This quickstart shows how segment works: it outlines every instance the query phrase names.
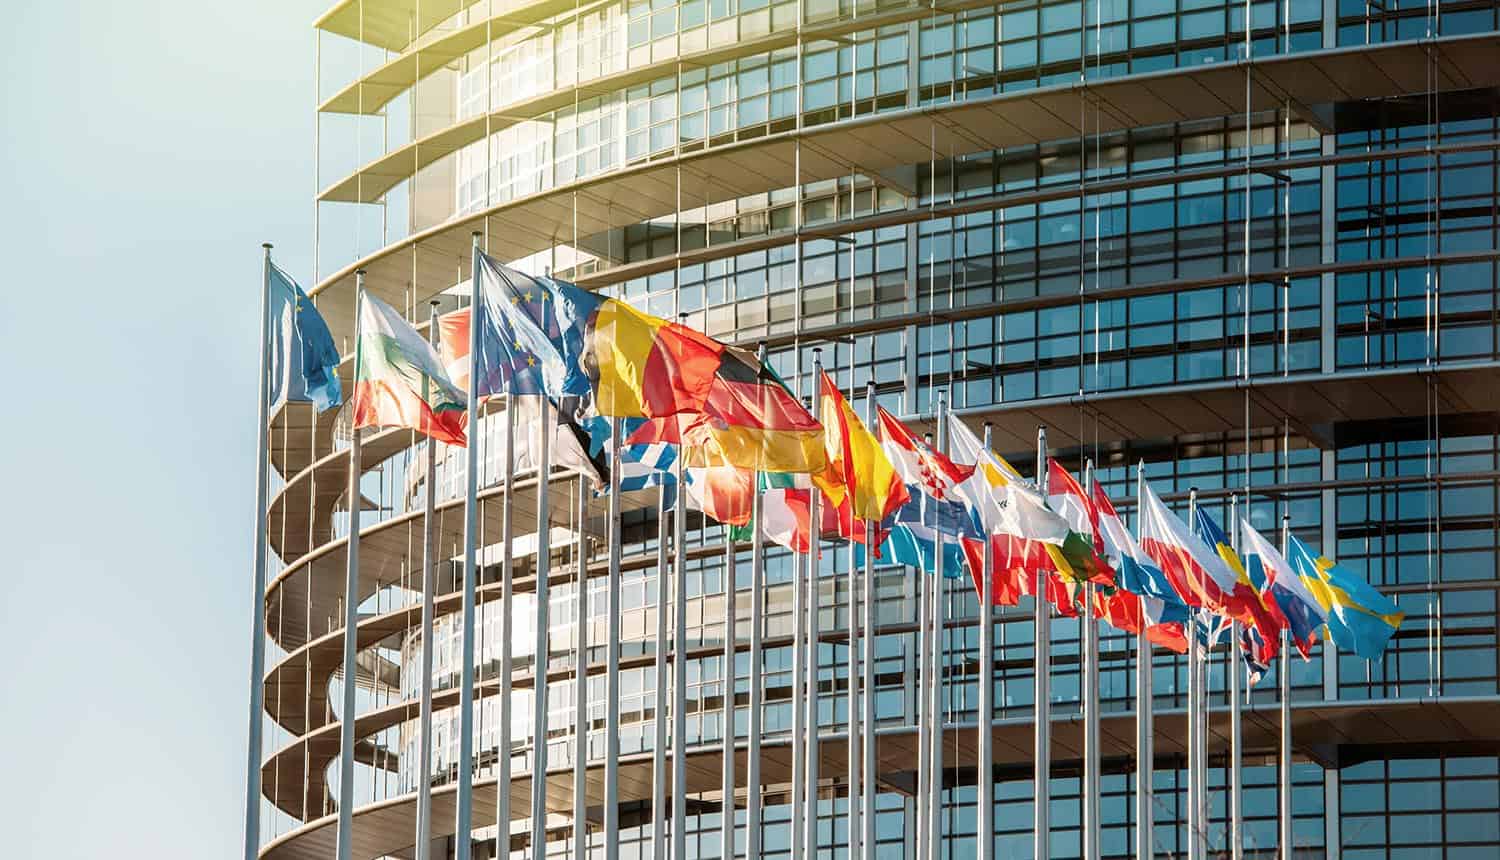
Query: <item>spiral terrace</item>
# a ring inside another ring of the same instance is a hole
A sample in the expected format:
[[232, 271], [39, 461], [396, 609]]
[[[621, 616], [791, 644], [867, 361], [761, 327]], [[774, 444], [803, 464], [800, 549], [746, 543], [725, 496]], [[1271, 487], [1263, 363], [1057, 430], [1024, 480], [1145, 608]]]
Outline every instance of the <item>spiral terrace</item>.
[[[549, 272], [769, 355], [795, 390], [809, 395], [814, 346], [841, 385], [860, 389], [872, 378], [885, 408], [930, 428], [938, 391], [974, 427], [993, 422], [994, 444], [1018, 465], [1033, 463], [1036, 427], [1046, 425], [1051, 455], [1078, 472], [1085, 458], [1129, 518], [1139, 459], [1169, 502], [1188, 494], [1227, 521], [1232, 493], [1240, 513], [1273, 532], [1288, 515], [1292, 530], [1396, 599], [1408, 618], [1381, 660], [1370, 663], [1319, 645], [1308, 662], [1293, 661], [1291, 802], [1294, 855], [1369, 858], [1500, 856], [1500, 2], [1392, 3], [343, 0], [318, 21], [318, 277], [308, 292], [346, 348], [354, 335], [355, 270], [368, 290], [420, 322], [465, 303], [472, 232], [490, 255], [527, 272]], [[547, 853], [573, 856], [575, 835], [600, 857], [606, 805], [619, 808], [621, 858], [651, 856], [657, 787], [685, 762], [683, 859], [723, 856], [725, 724], [735, 725], [735, 854], [791, 857], [793, 556], [779, 547], [765, 551], [764, 616], [755, 630], [748, 545], [734, 546], [731, 580], [724, 528], [690, 513], [681, 571], [660, 566], [656, 490], [627, 493], [622, 505], [618, 790], [604, 783], [606, 499], [588, 494], [580, 524], [577, 476], [550, 476], [550, 612], [538, 613], [536, 474], [522, 476], [508, 498], [498, 477], [498, 405], [481, 432], [474, 858], [542, 856], [532, 846], [534, 738], [545, 736]], [[350, 433], [334, 411], [317, 417], [304, 403], [271, 414], [260, 855], [319, 859], [333, 855], [343, 720], [354, 720], [353, 857], [415, 857], [417, 785], [433, 785], [431, 857], [454, 857], [463, 459], [438, 446], [434, 759], [418, 760], [426, 443], [408, 431], [365, 432], [358, 467], [363, 472], [356, 626], [344, 631]], [[995, 611], [993, 771], [979, 769], [979, 603], [966, 579], [946, 583], [941, 837], [949, 857], [977, 855], [979, 785], [993, 781], [994, 857], [1032, 856], [1034, 628], [1030, 603]], [[877, 818], [869, 857], [919, 856], [917, 577], [908, 567], [878, 567], [874, 594], [873, 726]], [[846, 857], [850, 582], [847, 553], [825, 552], [818, 587], [818, 857]], [[1101, 626], [1099, 841], [1086, 856], [1135, 857], [1135, 649], [1132, 638]], [[1080, 628], [1075, 619], [1052, 622], [1050, 854], [1085, 857]], [[1185, 659], [1157, 651], [1153, 667], [1156, 854], [1186, 853]], [[1278, 854], [1278, 701], [1276, 672], [1253, 688], [1244, 712], [1244, 855]], [[1210, 667], [1209, 850], [1228, 852], [1228, 670], [1223, 649]], [[658, 596], [687, 593], [686, 651], [657, 638]], [[657, 722], [685, 714], [684, 750], [667, 775], [655, 773]], [[355, 636], [357, 713], [340, 714], [345, 636]], [[517, 537], [506, 619], [499, 538], [508, 503]], [[496, 824], [498, 766], [511, 761], [510, 821]], [[576, 612], [582, 567], [588, 589], [587, 648], [579, 655]], [[686, 662], [680, 689], [657, 680], [656, 655]], [[547, 679], [549, 720], [537, 733], [530, 706], [539, 678]], [[500, 749], [499, 703], [509, 689], [509, 749]], [[546, 661], [535, 659], [538, 618], [551, 619]], [[737, 592], [733, 630], [725, 628], [726, 580]], [[580, 673], [586, 677], [587, 725], [576, 717]], [[587, 731], [589, 760], [576, 768], [576, 731]], [[509, 678], [501, 678], [501, 640], [515, 653]], [[575, 818], [575, 786], [582, 780], [585, 817]]]

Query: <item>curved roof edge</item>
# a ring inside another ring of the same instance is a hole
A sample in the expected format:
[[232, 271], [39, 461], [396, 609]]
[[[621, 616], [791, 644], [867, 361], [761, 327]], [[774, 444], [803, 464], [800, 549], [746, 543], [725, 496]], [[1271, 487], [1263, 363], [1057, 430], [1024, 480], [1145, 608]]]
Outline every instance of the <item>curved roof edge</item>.
[[[777, 134], [615, 171], [507, 202], [421, 231], [344, 267], [312, 288], [320, 309], [334, 330], [347, 330], [352, 322], [352, 302], [325, 300], [330, 295], [344, 296], [357, 268], [367, 269], [366, 288], [390, 301], [412, 283], [451, 284], [455, 273], [467, 278], [470, 230], [483, 227], [489, 252], [504, 259], [518, 259], [557, 245], [574, 235], [591, 235], [673, 214], [678, 209], [678, 177], [697, 192], [691, 203], [703, 205], [851, 174], [877, 175], [891, 168], [927, 161], [934, 150], [957, 155], [1079, 136], [1079, 105], [1098, 104], [1100, 133], [1242, 112], [1246, 69], [1244, 61], [1091, 82], [1060, 85], [965, 102], [888, 113]], [[1428, 55], [1438, 56], [1442, 89], [1459, 89], [1500, 84], [1500, 65], [1493, 63], [1500, 33], [1302, 53], [1251, 63], [1253, 109], [1271, 109], [1292, 101], [1306, 104], [1380, 97], [1427, 89]], [[573, 210], [574, 195], [589, 205]]]

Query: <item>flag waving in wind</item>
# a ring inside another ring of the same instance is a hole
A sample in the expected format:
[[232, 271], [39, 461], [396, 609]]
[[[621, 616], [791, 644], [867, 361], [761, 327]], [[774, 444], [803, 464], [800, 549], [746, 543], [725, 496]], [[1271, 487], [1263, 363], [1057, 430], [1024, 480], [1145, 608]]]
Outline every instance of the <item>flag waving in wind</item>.
[[940, 550], [942, 554], [945, 577], [961, 576], [963, 561], [962, 538], [980, 539], [982, 534], [969, 506], [954, 494], [953, 489], [972, 474], [972, 467], [959, 466], [916, 436], [900, 421], [883, 408], [878, 408], [882, 447], [900, 478], [907, 485], [908, 501], [896, 510], [891, 520], [893, 526], [883, 545], [892, 560], [932, 572]]
[[1167, 577], [1175, 591], [1187, 605], [1221, 612], [1233, 593], [1238, 578], [1222, 558], [1190, 530], [1185, 523], [1168, 509], [1148, 484], [1142, 484], [1139, 523], [1140, 544], [1144, 552]]
[[270, 403], [293, 402], [311, 402], [320, 413], [341, 404], [342, 394], [338, 371], [340, 355], [325, 321], [299, 286], [277, 266], [271, 264], [269, 270], [271, 284], [272, 318], [277, 321], [279, 331], [271, 335]]
[[1378, 659], [1406, 616], [1394, 603], [1363, 580], [1330, 560], [1315, 553], [1293, 534], [1289, 539], [1289, 562], [1305, 588], [1324, 609], [1330, 639], [1340, 648], [1354, 653], [1368, 660]]
[[470, 358], [479, 397], [501, 393], [508, 383], [513, 394], [545, 394], [555, 400], [567, 396], [588, 396], [592, 385], [583, 370], [585, 324], [597, 311], [604, 298], [548, 278], [533, 277], [507, 267], [481, 252], [478, 256], [479, 301], [475, 317], [480, 327], [477, 353]]
[[769, 366], [744, 349], [718, 344], [718, 363], [701, 406], [647, 422], [630, 436], [631, 443], [668, 442], [682, 446], [689, 467], [728, 466], [761, 471], [818, 474], [828, 467], [821, 426]]
[[1260, 641], [1260, 649], [1256, 656], [1260, 662], [1267, 663], [1279, 652], [1280, 632], [1286, 625], [1286, 621], [1274, 601], [1266, 601], [1251, 580], [1239, 556], [1232, 547], [1229, 539], [1204, 506], [1199, 505], [1195, 512], [1195, 533], [1213, 548], [1236, 577], [1232, 590], [1225, 600], [1226, 614], [1256, 631]]
[[1025, 540], [1060, 546], [1067, 540], [1070, 530], [1067, 520], [1047, 506], [1046, 501], [1008, 462], [984, 446], [982, 441], [951, 411], [948, 422], [950, 444], [954, 459], [970, 465], [971, 474], [955, 488], [955, 493], [975, 509], [980, 520], [991, 534], [1006, 534]]
[[448, 444], [465, 446], [464, 425], [467, 395], [450, 380], [436, 350], [389, 305], [363, 291], [358, 298], [358, 333], [356, 349], [354, 391], [350, 401], [355, 429], [372, 426], [408, 427]]
[[821, 414], [824, 443], [829, 459], [830, 484], [839, 484], [837, 495], [848, 499], [851, 517], [877, 523], [882, 522], [910, 498], [905, 484], [873, 433], [861, 421], [829, 375], [825, 372], [820, 374], [821, 398]]
[[1246, 568], [1252, 579], [1259, 578], [1261, 590], [1275, 602], [1286, 620], [1290, 638], [1304, 658], [1308, 657], [1312, 645], [1318, 640], [1318, 631], [1326, 621], [1326, 611], [1279, 552], [1245, 519], [1241, 519]]
[[1117, 582], [1122, 589], [1140, 597], [1148, 637], [1151, 641], [1182, 653], [1188, 649], [1184, 624], [1189, 618], [1187, 606], [1166, 575], [1144, 551], [1126, 527], [1100, 483], [1094, 483], [1093, 494], [1100, 528], [1099, 534], [1106, 555], [1117, 573]]

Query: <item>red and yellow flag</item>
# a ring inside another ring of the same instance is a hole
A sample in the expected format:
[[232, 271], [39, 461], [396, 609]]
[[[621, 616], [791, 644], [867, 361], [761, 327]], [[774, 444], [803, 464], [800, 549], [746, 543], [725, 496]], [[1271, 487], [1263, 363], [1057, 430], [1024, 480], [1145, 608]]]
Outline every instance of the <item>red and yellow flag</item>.
[[715, 380], [723, 345], [701, 332], [644, 313], [622, 301], [611, 299], [603, 302], [588, 321], [584, 352], [585, 370], [593, 381], [597, 412], [604, 416], [657, 418], [702, 410]]
[[821, 412], [824, 445], [828, 459], [828, 468], [820, 481], [831, 500], [840, 505], [847, 499], [850, 515], [855, 519], [881, 522], [909, 500], [908, 490], [878, 440], [858, 417], [831, 377], [825, 371], [820, 374]]
[[744, 349], [720, 344], [718, 363], [700, 410], [645, 422], [628, 440], [630, 444], [668, 443], [683, 446], [688, 467], [732, 466], [750, 470], [807, 474], [820, 474], [827, 468], [827, 456], [823, 448], [822, 427], [770, 368]]

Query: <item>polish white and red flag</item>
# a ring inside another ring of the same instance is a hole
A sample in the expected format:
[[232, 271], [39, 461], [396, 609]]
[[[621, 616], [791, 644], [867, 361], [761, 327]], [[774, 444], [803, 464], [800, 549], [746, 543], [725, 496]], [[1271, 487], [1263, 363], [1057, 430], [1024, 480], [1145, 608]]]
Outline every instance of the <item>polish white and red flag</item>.
[[1141, 549], [1167, 577], [1175, 591], [1188, 606], [1205, 608], [1222, 614], [1234, 594], [1237, 578], [1226, 562], [1162, 502], [1149, 485], [1143, 483], [1140, 502], [1139, 533]]

